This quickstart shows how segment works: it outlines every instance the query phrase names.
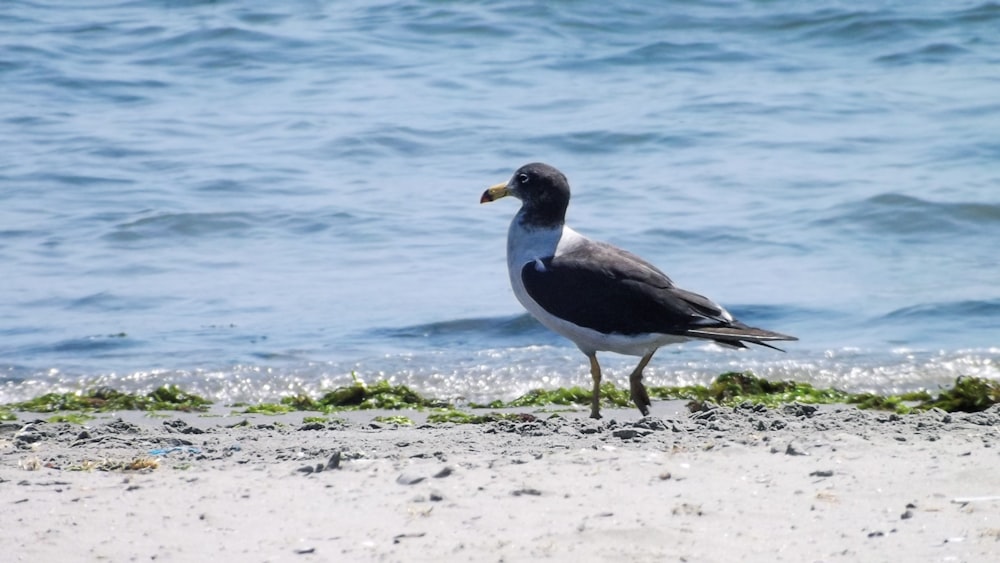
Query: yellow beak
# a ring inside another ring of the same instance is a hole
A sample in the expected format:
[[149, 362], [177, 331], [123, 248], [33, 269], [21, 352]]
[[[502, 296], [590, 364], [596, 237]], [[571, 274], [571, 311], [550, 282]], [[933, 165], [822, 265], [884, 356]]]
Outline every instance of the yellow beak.
[[501, 183], [488, 188], [483, 194], [480, 201], [480, 204], [494, 201], [501, 198], [508, 196], [510, 193], [507, 187], [507, 183]]

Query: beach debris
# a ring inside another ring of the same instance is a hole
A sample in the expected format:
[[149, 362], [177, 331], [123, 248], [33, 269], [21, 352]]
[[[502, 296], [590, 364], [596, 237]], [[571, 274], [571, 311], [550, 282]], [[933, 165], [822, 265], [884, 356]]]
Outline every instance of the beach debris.
[[454, 471], [451, 467], [446, 466], [433, 475], [433, 477], [438, 479], [447, 477], [451, 475]]
[[518, 489], [511, 492], [511, 495], [516, 497], [523, 496], [541, 496], [542, 492], [538, 489], [525, 487], [525, 488]]
[[982, 496], [958, 497], [951, 499], [952, 504], [962, 504], [962, 505], [979, 502], [989, 502], [1000, 501], [1000, 495], [986, 495]]
[[312, 554], [316, 552], [316, 548], [314, 547], [308, 547], [306, 548], [298, 548], [294, 550], [294, 554], [301, 555]]
[[675, 506], [672, 510], [672, 515], [699, 516], [703, 516], [704, 514], [701, 504], [693, 504], [685, 502]]
[[820, 477], [824, 478], [827, 477], [831, 477], [835, 474], [833, 470], [817, 470], [810, 472], [809, 476], [814, 477]]
[[190, 445], [178, 445], [172, 447], [149, 450], [148, 454], [154, 456], [163, 456], [178, 452], [198, 455], [203, 452], [200, 448]]
[[393, 541], [394, 544], [398, 544], [401, 540], [411, 538], [420, 538], [425, 536], [427, 534], [424, 532], [417, 533], [405, 533], [394, 536]]

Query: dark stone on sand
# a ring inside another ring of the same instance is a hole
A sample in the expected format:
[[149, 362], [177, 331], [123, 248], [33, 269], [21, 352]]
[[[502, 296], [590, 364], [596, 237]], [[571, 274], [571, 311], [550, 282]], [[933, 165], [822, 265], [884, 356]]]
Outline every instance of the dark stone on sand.
[[652, 431], [663, 431], [667, 430], [666, 424], [660, 419], [649, 417], [645, 417], [634, 423], [634, 428], [646, 429]]
[[810, 455], [804, 451], [799, 449], [794, 443], [789, 443], [786, 448], [785, 453], [786, 455], [799, 456], [805, 456]]
[[446, 466], [432, 476], [435, 478], [444, 478], [450, 476], [454, 470], [450, 467]]
[[45, 437], [40, 433], [28, 431], [16, 435], [14, 440], [17, 446], [20, 447], [26, 446], [42, 440]]
[[396, 482], [402, 485], [413, 485], [422, 482], [427, 478], [425, 476], [417, 475], [409, 473], [402, 473], [397, 477]]
[[834, 473], [833, 470], [817, 470], [808, 474], [812, 477], [832, 477]]
[[342, 456], [340, 451], [337, 451], [331, 456], [327, 463], [326, 468], [330, 470], [336, 469], [340, 469], [341, 458]]
[[781, 413], [787, 416], [792, 416], [800, 418], [811, 418], [820, 408], [816, 405], [796, 403], [793, 403], [782, 406]]
[[423, 531], [419, 533], [399, 534], [393, 538], [393, 543], [398, 544], [402, 539], [411, 538], [418, 538], [423, 537], [426, 535]]
[[522, 496], [526, 495], [531, 496], [541, 496], [542, 492], [540, 490], [532, 488], [524, 488], [522, 489], [515, 490], [510, 493], [514, 496]]
[[126, 422], [120, 418], [106, 424], [102, 428], [103, 430], [110, 433], [116, 433], [137, 434], [141, 431], [137, 425]]
[[310, 422], [305, 424], [304, 424], [297, 429], [300, 431], [312, 431], [323, 430], [327, 427], [323, 423], [317, 422]]
[[652, 431], [648, 430], [633, 428], [623, 428], [612, 431], [612, 436], [625, 440], [630, 440], [644, 437], [652, 433]]

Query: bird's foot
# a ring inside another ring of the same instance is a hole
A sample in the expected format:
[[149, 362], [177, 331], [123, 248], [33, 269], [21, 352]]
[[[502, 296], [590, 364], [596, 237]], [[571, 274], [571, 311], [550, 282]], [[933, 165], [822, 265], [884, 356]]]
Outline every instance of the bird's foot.
[[643, 416], [648, 416], [650, 412], [651, 402], [645, 387], [641, 382], [634, 382], [630, 387], [630, 396], [633, 401]]

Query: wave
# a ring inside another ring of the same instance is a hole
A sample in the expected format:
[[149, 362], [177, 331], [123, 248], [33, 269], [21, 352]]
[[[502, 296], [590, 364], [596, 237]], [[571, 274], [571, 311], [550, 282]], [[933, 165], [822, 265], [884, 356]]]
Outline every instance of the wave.
[[1000, 228], [1000, 203], [935, 202], [897, 193], [885, 193], [861, 201], [838, 205], [832, 211], [832, 215], [814, 222], [816, 226], [860, 227], [877, 234], [920, 235], [935, 235]]
[[396, 328], [381, 328], [370, 331], [370, 335], [374, 337], [407, 340], [420, 339], [435, 347], [444, 347], [456, 345], [466, 345], [472, 343], [489, 344], [489, 347], [505, 347], [523, 345], [548, 344], [560, 344], [566, 342], [544, 327], [527, 313], [513, 316], [458, 319]]
[[250, 213], [240, 212], [224, 212], [214, 213], [163, 213], [119, 224], [112, 232], [105, 235], [106, 239], [118, 242], [128, 242], [146, 239], [159, 239], [165, 237], [198, 237], [213, 234], [223, 234], [231, 236], [243, 237], [260, 223], [259, 218]]
[[876, 62], [902, 66], [916, 64], [924, 64], [947, 63], [962, 55], [969, 53], [967, 49], [948, 43], [933, 43], [913, 50], [880, 56], [875, 59]]
[[994, 300], [966, 300], [940, 303], [920, 304], [897, 309], [881, 317], [882, 320], [893, 321], [933, 320], [937, 321], [944, 320], [966, 324], [985, 322], [985, 326], [1000, 327], [1000, 299]]

